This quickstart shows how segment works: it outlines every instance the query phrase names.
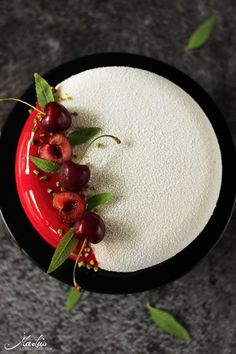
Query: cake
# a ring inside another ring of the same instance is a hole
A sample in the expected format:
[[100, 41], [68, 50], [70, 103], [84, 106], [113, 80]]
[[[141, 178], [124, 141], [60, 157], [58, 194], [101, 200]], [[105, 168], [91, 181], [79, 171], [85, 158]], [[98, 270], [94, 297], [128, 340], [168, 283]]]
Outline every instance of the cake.
[[71, 77], [57, 85], [57, 94], [66, 108], [71, 112], [76, 112], [77, 116], [73, 118], [73, 126], [97, 126], [120, 137], [123, 144], [118, 148], [105, 139], [100, 149], [90, 149], [83, 160], [84, 163], [92, 163], [91, 183], [97, 191], [110, 191], [114, 193], [113, 204], [100, 210], [106, 225], [106, 236], [103, 241], [92, 246], [95, 255], [100, 268], [108, 271], [123, 272], [133, 272], [156, 265], [174, 256], [196, 239], [208, 222], [216, 206], [221, 185], [222, 173], [221, 153], [215, 133], [209, 120], [198, 104], [182, 89], [170, 81], [156, 74], [144, 70], [127, 67], [110, 66], [87, 70]]

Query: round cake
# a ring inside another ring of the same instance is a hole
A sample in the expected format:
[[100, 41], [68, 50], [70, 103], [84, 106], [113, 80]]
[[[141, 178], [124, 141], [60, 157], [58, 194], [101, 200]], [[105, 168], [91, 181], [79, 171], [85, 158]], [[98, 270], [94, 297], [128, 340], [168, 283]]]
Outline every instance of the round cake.
[[83, 126], [99, 126], [106, 132], [117, 136], [123, 141], [119, 147], [105, 138], [100, 148], [91, 148], [84, 159], [84, 163], [92, 163], [92, 172], [91, 183], [97, 192], [114, 192], [113, 202], [107, 207], [100, 210], [106, 225], [106, 236], [102, 242], [92, 246], [100, 268], [110, 271], [123, 272], [131, 272], [153, 266], [174, 256], [192, 242], [201, 232], [211, 217], [217, 202], [221, 185], [222, 171], [221, 154], [215, 133], [206, 115], [197, 103], [182, 89], [170, 81], [158, 75], [144, 70], [127, 67], [117, 67], [113, 66], [88, 70], [68, 78], [57, 86], [57, 93], [63, 100], [63, 104], [70, 112], [78, 112], [73, 122], [74, 127]]

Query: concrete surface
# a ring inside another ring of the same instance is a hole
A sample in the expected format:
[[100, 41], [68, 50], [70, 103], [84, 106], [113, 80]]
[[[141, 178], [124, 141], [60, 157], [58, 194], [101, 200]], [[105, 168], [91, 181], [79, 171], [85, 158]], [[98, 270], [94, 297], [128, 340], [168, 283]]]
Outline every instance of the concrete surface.
[[[205, 259], [191, 272], [173, 283], [152, 291], [133, 295], [121, 296], [86, 293], [79, 306], [68, 314], [64, 308], [68, 287], [49, 277], [33, 265], [10, 238], [2, 222], [0, 236], [0, 350], [4, 353], [3, 347], [5, 343], [13, 345], [20, 341], [24, 332], [36, 337], [43, 334], [50, 348], [56, 353], [139, 354], [155, 353], [162, 354], [236, 354], [236, 256], [236, 220], [235, 214], [223, 238]], [[191, 76], [207, 90], [218, 104], [227, 121], [234, 136], [236, 136], [236, 67], [235, 63], [236, 41], [235, 33], [236, 25], [235, 11], [236, 7], [231, 0], [220, 1], [215, 0], [203, 1], [172, 0], [88, 1], [60, 1], [0, 0], [0, 97], [19, 97], [32, 80], [32, 73], [36, 72], [43, 73], [60, 64], [77, 57], [97, 52], [120, 51], [143, 54], [164, 61], [175, 66]], [[185, 343], [161, 333], [152, 323], [145, 308], [147, 302], [168, 310], [184, 323], [191, 333], [193, 338], [191, 342]], [[187, 54], [184, 49], [190, 34], [200, 22], [212, 14], [217, 15], [217, 25], [211, 38], [205, 47]], [[11, 103], [1, 103], [1, 127], [12, 107]], [[18, 348], [8, 352], [19, 353]]]

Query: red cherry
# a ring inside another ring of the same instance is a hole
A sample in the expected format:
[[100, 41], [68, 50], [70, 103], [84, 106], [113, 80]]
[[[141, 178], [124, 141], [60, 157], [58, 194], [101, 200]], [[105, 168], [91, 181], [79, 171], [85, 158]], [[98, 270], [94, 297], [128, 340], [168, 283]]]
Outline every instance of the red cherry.
[[65, 107], [60, 104], [56, 102], [48, 102], [44, 108], [45, 114], [41, 121], [41, 125], [44, 130], [51, 132], [56, 132], [63, 131], [67, 129], [71, 126], [72, 120], [71, 114], [69, 112]]
[[102, 219], [99, 215], [92, 212], [87, 212], [75, 223], [74, 228], [74, 233], [77, 238], [87, 238], [89, 242], [93, 243], [95, 244], [101, 242], [105, 235], [105, 225]]
[[59, 179], [60, 183], [66, 190], [79, 192], [77, 191], [79, 191], [84, 187], [86, 186], [90, 178], [90, 168], [85, 165], [79, 165], [71, 161], [65, 161], [61, 166], [59, 172]]
[[43, 159], [61, 164], [65, 161], [67, 161], [71, 159], [72, 155], [72, 148], [70, 142], [64, 135], [65, 134], [58, 133], [54, 135], [49, 139], [49, 144], [46, 144], [39, 148], [39, 157]]
[[76, 193], [70, 192], [61, 192], [63, 193], [58, 193], [54, 195], [53, 200], [53, 207], [59, 210], [59, 216], [62, 221], [69, 224], [73, 223], [77, 220], [84, 214], [86, 207], [86, 203], [84, 197]]

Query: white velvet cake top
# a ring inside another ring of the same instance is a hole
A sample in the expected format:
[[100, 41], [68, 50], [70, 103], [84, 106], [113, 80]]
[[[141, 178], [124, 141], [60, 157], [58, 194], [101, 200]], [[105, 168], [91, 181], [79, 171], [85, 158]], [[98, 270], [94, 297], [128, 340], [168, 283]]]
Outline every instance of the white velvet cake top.
[[120, 146], [107, 139], [102, 140], [103, 148], [92, 147], [83, 162], [90, 162], [92, 175], [90, 185], [95, 187], [95, 194], [108, 191], [114, 193], [113, 202], [102, 208], [100, 214], [104, 219], [107, 231], [104, 240], [96, 245], [92, 245], [98, 262], [101, 268], [112, 271], [127, 272], [138, 270], [155, 265], [177, 254], [195, 239], [204, 228], [212, 214], [216, 205], [221, 184], [222, 171], [221, 154], [215, 133], [205, 114], [196, 102], [183, 90], [165, 78], [143, 70], [126, 67], [105, 67], [85, 71], [69, 78], [57, 86], [59, 95], [65, 98], [71, 96], [69, 100], [62, 102], [71, 112], [75, 111], [79, 114], [74, 120], [75, 126], [97, 126], [102, 128], [104, 133], [113, 134], [123, 140]]

